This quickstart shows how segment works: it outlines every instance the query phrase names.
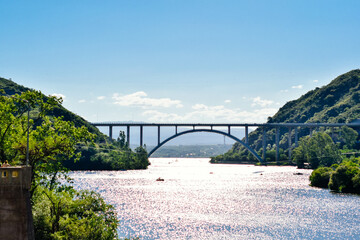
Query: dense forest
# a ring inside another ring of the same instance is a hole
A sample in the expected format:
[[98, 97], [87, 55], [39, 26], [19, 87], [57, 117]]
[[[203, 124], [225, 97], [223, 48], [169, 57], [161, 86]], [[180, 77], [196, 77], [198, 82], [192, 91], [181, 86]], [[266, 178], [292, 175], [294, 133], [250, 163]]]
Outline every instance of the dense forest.
[[[94, 137], [91, 142], [77, 144], [76, 148], [76, 152], [81, 154], [81, 157], [75, 161], [75, 158], [67, 159], [63, 165], [71, 170], [111, 170], [142, 169], [146, 169], [149, 164], [146, 150], [141, 147], [135, 149], [135, 151], [131, 150], [125, 141], [123, 133], [119, 133], [119, 137], [115, 140], [110, 141], [108, 137], [102, 133], [95, 127], [81, 117], [67, 110], [61, 104], [62, 102], [60, 98], [60, 101], [53, 105], [51, 108], [47, 109], [46, 114], [50, 120], [60, 117], [64, 122], [71, 122], [76, 127], [85, 127]], [[38, 92], [34, 90], [20, 85], [8, 79], [0, 78], [0, 88], [3, 92], [0, 95], [7, 96], [13, 96], [16, 94], [21, 94], [28, 91], [33, 92]], [[31, 109], [30, 116], [35, 122], [33, 129], [42, 122], [34, 120], [39, 119], [39, 106], [34, 105]], [[40, 93], [41, 97], [45, 102], [51, 98]], [[7, 159], [0, 159], [0, 161], [4, 161]]]
[[[355, 69], [336, 78], [327, 85], [310, 91], [299, 98], [299, 99], [288, 102], [273, 116], [268, 118], [267, 123], [317, 123], [321, 122], [330, 123], [348, 123], [360, 118], [360, 69]], [[242, 161], [251, 161], [256, 162], [253, 156], [239, 143], [235, 143], [229, 151], [222, 155], [212, 158], [212, 162], [233, 161], [241, 162]], [[275, 161], [275, 155], [276, 151], [275, 144], [275, 129], [265, 129], [266, 133], [266, 140], [267, 144], [266, 148], [267, 162]], [[262, 156], [262, 128], [259, 128], [249, 134], [249, 145]], [[288, 161], [288, 129], [282, 128], [280, 131], [280, 160], [284, 162]], [[343, 143], [343, 139], [341, 135], [345, 129], [332, 129], [330, 135], [335, 138], [335, 142]], [[299, 130], [299, 138], [309, 135], [309, 129], [304, 128]], [[317, 129], [318, 131], [331, 131], [328, 129]], [[291, 133], [292, 139], [294, 136], [294, 129]], [[294, 143], [292, 148], [295, 148]]]

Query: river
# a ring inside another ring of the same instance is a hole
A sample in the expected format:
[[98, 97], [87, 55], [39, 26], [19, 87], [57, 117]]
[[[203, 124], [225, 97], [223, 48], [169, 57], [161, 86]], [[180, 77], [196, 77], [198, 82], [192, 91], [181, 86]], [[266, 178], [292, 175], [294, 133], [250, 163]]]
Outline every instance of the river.
[[[208, 163], [209, 159], [195, 159], [151, 158], [151, 165], [148, 170], [125, 171], [102, 171], [72, 172], [71, 176], [77, 189], [87, 189], [97, 191], [110, 203], [115, 204], [120, 222], [119, 233], [120, 237], [140, 237], [140, 239], [275, 239], [360, 239], [360, 197], [356, 195], [331, 193], [330, 191], [309, 186], [309, 176], [312, 170], [302, 170], [287, 166], [282, 167], [270, 166], [234, 165], [216, 165]], [[159, 177], [165, 181], [155, 181]]]

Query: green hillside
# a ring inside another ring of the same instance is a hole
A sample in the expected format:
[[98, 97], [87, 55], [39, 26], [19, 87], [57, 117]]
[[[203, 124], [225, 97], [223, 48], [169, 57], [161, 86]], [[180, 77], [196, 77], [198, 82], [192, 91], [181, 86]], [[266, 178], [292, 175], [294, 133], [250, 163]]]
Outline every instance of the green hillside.
[[[129, 169], [141, 169], [145, 168], [149, 165], [146, 150], [142, 148], [137, 148], [135, 152], [130, 149], [124, 141], [125, 137], [119, 138], [117, 140], [109, 141], [108, 137], [102, 133], [95, 127], [81, 117], [69, 111], [59, 104], [46, 114], [50, 117], [62, 117], [64, 121], [73, 122], [76, 127], [84, 126], [92, 133], [96, 135], [94, 143], [88, 144], [78, 144], [78, 151], [81, 152], [82, 156], [78, 162], [74, 163], [71, 159], [64, 162], [65, 166], [72, 170], [106, 170]], [[34, 91], [34, 90], [17, 84], [9, 79], [0, 78], [0, 89], [4, 91], [6, 95], [20, 94], [27, 91]], [[31, 109], [30, 117], [35, 113], [38, 109]], [[45, 101], [48, 97], [43, 94], [43, 98]]]
[[[337, 77], [327, 85], [310, 91], [296, 100], [291, 101], [287, 103], [273, 116], [268, 118], [268, 123], [316, 123], [320, 122], [335, 123], [348, 123], [360, 118], [360, 69], [356, 69]], [[222, 155], [215, 157], [212, 161], [222, 161], [226, 160], [245, 161], [249, 159], [253, 159], [251, 155], [239, 144], [235, 143], [230, 151]], [[262, 129], [259, 128], [249, 134], [249, 142], [251, 147], [261, 154], [262, 150]], [[272, 159], [275, 155], [275, 129], [267, 130], [267, 155]], [[285, 160], [286, 158], [288, 129], [281, 129], [280, 137], [281, 157]], [[309, 129], [299, 129], [299, 138], [309, 134]]]
[[[58, 117], [63, 116], [64, 121], [70, 121], [74, 122], [75, 126], [79, 127], [80, 126], [86, 126], [90, 132], [96, 134], [97, 138], [97, 141], [102, 142], [103, 142], [107, 139], [106, 135], [102, 134], [99, 130], [84, 119], [81, 117], [71, 112], [66, 109], [61, 105], [59, 105], [53, 109], [49, 114], [55, 117]], [[3, 78], [0, 77], [0, 89], [3, 89], [7, 95], [21, 94], [22, 92], [29, 91], [33, 91], [33, 89], [28, 88], [21, 85], [19, 85], [12, 81], [7, 79]], [[44, 94], [44, 98], [48, 98], [45, 96]]]

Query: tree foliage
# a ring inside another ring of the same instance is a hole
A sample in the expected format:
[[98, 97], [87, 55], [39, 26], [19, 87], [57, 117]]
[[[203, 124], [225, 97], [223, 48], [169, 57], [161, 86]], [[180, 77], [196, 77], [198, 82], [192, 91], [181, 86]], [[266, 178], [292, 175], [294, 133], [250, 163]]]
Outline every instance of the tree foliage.
[[[75, 191], [70, 184], [71, 179], [67, 175], [67, 170], [62, 164], [70, 159], [77, 161], [81, 156], [81, 151], [78, 150], [79, 146], [94, 139], [94, 135], [89, 132], [85, 126], [77, 127], [73, 122], [65, 121], [60, 117], [48, 116], [47, 113], [60, 104], [62, 100], [55, 97], [46, 97], [37, 91], [29, 91], [13, 96], [0, 96], [0, 162], [8, 161], [12, 164], [25, 164], [27, 150], [29, 154], [29, 164], [32, 168], [32, 178], [31, 191], [36, 239], [116, 239], [118, 222], [113, 206], [106, 203], [98, 193], [86, 191]], [[146, 150], [142, 148], [131, 154], [137, 157], [132, 162], [138, 161], [142, 163], [148, 161]], [[29, 131], [29, 148], [27, 149], [27, 135]], [[27, 113], [31, 116], [29, 120]]]
[[[40, 92], [24, 87], [4, 78], [0, 78], [1, 97], [0, 110], [0, 161], [4, 162], [5, 160], [23, 162], [26, 150], [27, 110], [31, 108], [30, 117], [30, 133], [36, 130], [42, 130], [44, 134], [30, 135], [30, 149], [40, 157], [61, 148], [61, 152], [67, 155], [63, 158], [68, 160], [64, 162], [67, 168], [74, 170], [110, 170], [145, 169], [150, 163], [147, 159], [139, 164], [139, 154], [131, 150], [126, 142], [124, 132], [120, 132], [118, 140], [111, 140], [105, 135], [101, 133], [98, 129], [82, 118], [64, 108], [61, 104], [62, 100], [51, 96], [45, 96]], [[95, 141], [90, 144], [83, 144], [81, 139], [75, 146], [75, 152], [71, 151], [67, 151], [66, 147], [71, 145], [74, 146], [72, 142], [76, 142], [80, 134], [87, 134], [88, 130], [92, 133], [90, 138]], [[61, 139], [59, 138], [55, 139], [57, 146], [51, 143], [53, 138], [45, 132], [51, 130], [65, 134], [70, 133], [68, 137]], [[16, 137], [22, 143], [12, 146], [13, 137]], [[46, 152], [39, 151], [45, 147], [48, 148]], [[73, 134], [73, 129], [79, 133]], [[31, 157], [37, 156], [31, 153]], [[58, 153], [57, 158], [62, 157]], [[38, 126], [44, 129], [37, 129]], [[53, 130], [54, 126], [58, 128]], [[62, 140], [66, 139], [67, 143]], [[60, 146], [61, 142], [65, 143]]]
[[51, 239], [80, 239], [95, 240], [99, 239], [106, 240], [111, 240], [117, 238], [117, 227], [118, 221], [113, 206], [105, 203], [98, 193], [87, 191], [74, 191], [73, 189], [65, 191], [51, 190], [40, 186], [33, 198], [34, 203], [33, 210], [36, 239], [50, 240]]
[[360, 193], [359, 183], [360, 173], [360, 165], [351, 161], [345, 161], [343, 164], [339, 165], [336, 169], [331, 175], [329, 183], [329, 187], [330, 189], [338, 192], [351, 193]]
[[312, 135], [312, 137], [308, 136], [302, 138], [299, 142], [299, 146], [293, 150], [293, 159], [296, 163], [299, 168], [303, 168], [306, 162], [309, 164], [311, 168], [315, 169], [320, 166], [329, 167], [334, 164], [341, 162], [341, 157], [340, 152], [338, 148], [329, 135], [323, 132], [319, 132]]
[[348, 149], [351, 149], [355, 147], [358, 136], [358, 132], [353, 129], [349, 127], [345, 126], [341, 128], [341, 134], [339, 138], [339, 140], [341, 140], [343, 144], [343, 148], [344, 147]]
[[[11, 164], [18, 164], [23, 165], [26, 163], [27, 147], [27, 132], [29, 131], [29, 160], [28, 164], [32, 167], [32, 183], [31, 192], [33, 193], [38, 184], [48, 175], [56, 175], [60, 169], [59, 162], [65, 159], [79, 159], [80, 155], [77, 151], [77, 144], [80, 142], [90, 141], [94, 138], [93, 134], [89, 133], [86, 127], [75, 127], [73, 122], [63, 121], [61, 117], [55, 117], [51, 118], [45, 114], [55, 106], [61, 103], [61, 99], [54, 97], [44, 98], [42, 93], [38, 91], [27, 91], [20, 95], [16, 94], [13, 96], [0, 96], [0, 161], [4, 163], [7, 159]], [[31, 119], [26, 118], [28, 111], [31, 112]]]
[[334, 169], [329, 167], [319, 167], [312, 172], [309, 178], [311, 183], [310, 185], [316, 187], [324, 188], [328, 188], [329, 180], [330, 182], [330, 177]]
[[310, 176], [311, 187], [312, 186], [331, 189], [332, 191], [344, 193], [356, 193], [360, 194], [360, 158], [356, 158], [352, 157], [353, 158], [345, 158], [341, 164], [335, 164], [330, 167], [320, 167], [314, 170]]
[[64, 162], [64, 165], [68, 168], [74, 170], [117, 170], [140, 169], [146, 169], [150, 164], [148, 158], [146, 149], [143, 147], [137, 147], [134, 151], [129, 148], [128, 144], [125, 140], [125, 136], [124, 132], [120, 132], [118, 139], [113, 141], [108, 144], [100, 144], [96, 143], [82, 146], [77, 150], [82, 153], [79, 162], [72, 161], [74, 160]]

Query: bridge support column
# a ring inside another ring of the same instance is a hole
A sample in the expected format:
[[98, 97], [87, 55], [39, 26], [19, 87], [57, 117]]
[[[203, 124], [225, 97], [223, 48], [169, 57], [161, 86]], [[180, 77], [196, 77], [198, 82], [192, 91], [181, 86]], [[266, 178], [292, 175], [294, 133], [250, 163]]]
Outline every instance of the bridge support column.
[[263, 161], [266, 162], [266, 131], [264, 127], [263, 132]]
[[276, 129], [276, 140], [275, 138], [276, 144], [276, 161], [278, 165], [279, 163], [279, 146], [280, 130], [278, 126]]
[[313, 133], [313, 128], [310, 128], [310, 137], [312, 137]]
[[129, 148], [130, 146], [130, 126], [127, 126], [127, 142]]
[[[179, 133], [178, 132], [178, 126], [175, 126], [175, 134]], [[195, 127], [194, 128], [195, 130]]]
[[245, 143], [248, 144], [249, 143], [248, 140], [248, 126], [245, 126]]
[[142, 148], [143, 144], [143, 126], [140, 126], [140, 145]]
[[288, 137], [288, 154], [289, 162], [291, 162], [291, 153], [292, 155], [291, 150], [292, 150], [291, 147], [292, 144], [291, 139], [291, 132], [292, 130], [293, 129], [289, 128]]
[[299, 128], [295, 127], [295, 147], [298, 147], [298, 129]]
[[160, 143], [160, 126], [158, 126], [158, 146]]
[[113, 126], [110, 125], [109, 128], [109, 139], [112, 140], [113, 139], [112, 134], [113, 131], [112, 130]]
[[231, 128], [232, 127], [228, 126], [228, 133], [230, 136], [231, 132]]

